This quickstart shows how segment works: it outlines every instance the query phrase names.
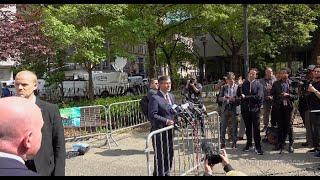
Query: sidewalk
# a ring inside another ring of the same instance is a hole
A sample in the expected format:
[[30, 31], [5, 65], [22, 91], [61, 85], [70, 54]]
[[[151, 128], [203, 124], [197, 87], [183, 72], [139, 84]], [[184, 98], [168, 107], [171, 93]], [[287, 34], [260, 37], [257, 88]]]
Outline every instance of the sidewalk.
[[[85, 176], [136, 176], [147, 175], [146, 158], [144, 151], [146, 137], [149, 132], [148, 127], [137, 129], [131, 132], [115, 135], [115, 138], [119, 144], [119, 147], [112, 143], [112, 148], [110, 149], [106, 146], [102, 146], [105, 140], [92, 142], [91, 150], [83, 156], [79, 156], [67, 159], [66, 166], [66, 176]], [[278, 151], [272, 151], [273, 146], [268, 144], [262, 144], [265, 154], [261, 156], [255, 154], [253, 150], [246, 152], [241, 151], [245, 147], [246, 140], [240, 141], [237, 151], [230, 148], [231, 144], [227, 144], [227, 152], [229, 155], [230, 162], [235, 169], [242, 171], [249, 175], [263, 176], [280, 175], [298, 176], [305, 175], [320, 175], [320, 170], [318, 170], [320, 162], [320, 158], [315, 158], [312, 153], [306, 153], [309, 149], [300, 146], [301, 142], [304, 142], [304, 128], [294, 128], [295, 140], [295, 154], [290, 154], [285, 150], [283, 154], [278, 154]], [[224, 175], [221, 165], [216, 165], [214, 169], [217, 175]], [[68, 143], [66, 147], [70, 150], [72, 143]], [[263, 137], [264, 133], [261, 134]]]

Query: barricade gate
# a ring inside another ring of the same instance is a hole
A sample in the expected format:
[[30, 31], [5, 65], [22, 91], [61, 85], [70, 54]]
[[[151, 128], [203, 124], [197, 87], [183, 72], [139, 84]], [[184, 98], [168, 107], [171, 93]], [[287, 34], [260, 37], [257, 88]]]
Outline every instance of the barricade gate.
[[81, 117], [75, 117], [68, 119], [62, 117], [62, 119], [66, 133], [65, 138], [66, 141], [75, 141], [79, 139], [82, 139], [100, 135], [106, 135], [107, 139], [106, 144], [107, 142], [110, 149], [110, 145], [109, 136], [111, 137], [114, 142], [115, 142], [111, 136], [110, 136], [110, 132], [111, 130], [108, 124], [109, 124], [106, 117], [107, 114], [106, 107], [101, 105], [97, 105], [95, 106], [87, 106], [76, 108], [76, 111], [81, 111], [78, 113]]
[[[200, 122], [194, 121], [191, 125], [187, 125], [183, 122], [177, 125], [181, 128], [177, 128], [173, 126], [166, 127], [152, 132], [148, 135], [146, 142], [146, 147], [145, 151], [147, 160], [147, 175], [162, 176], [169, 175], [174, 176], [197, 175], [201, 175], [202, 169], [201, 165], [203, 161], [204, 155], [201, 148], [201, 144], [209, 142], [211, 143], [216, 151], [220, 151], [220, 118], [217, 112], [213, 111], [207, 115], [204, 121], [204, 134], [201, 134]], [[151, 156], [151, 152], [154, 152], [154, 156]]]

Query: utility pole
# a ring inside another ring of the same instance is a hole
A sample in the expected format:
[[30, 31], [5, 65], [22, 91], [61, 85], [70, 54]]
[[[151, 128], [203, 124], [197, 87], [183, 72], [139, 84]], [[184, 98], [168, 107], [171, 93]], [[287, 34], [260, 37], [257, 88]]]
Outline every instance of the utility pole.
[[245, 77], [246, 77], [249, 71], [249, 50], [248, 33], [248, 4], [243, 4], [243, 8], [244, 24], [244, 65]]

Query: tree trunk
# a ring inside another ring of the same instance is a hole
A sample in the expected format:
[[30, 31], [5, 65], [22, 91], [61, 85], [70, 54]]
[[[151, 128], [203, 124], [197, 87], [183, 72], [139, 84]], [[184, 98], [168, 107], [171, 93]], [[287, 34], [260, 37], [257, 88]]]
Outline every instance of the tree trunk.
[[312, 58], [311, 56], [312, 60], [310, 61], [309, 59], [309, 63], [314, 64], [318, 63], [316, 62], [317, 56], [320, 56], [320, 29], [318, 28], [315, 33], [314, 40], [314, 46], [313, 46], [314, 48], [312, 52]]
[[239, 58], [237, 54], [236, 50], [233, 50], [232, 55], [232, 63], [231, 61], [232, 66], [231, 71], [235, 73], [235, 74], [239, 74], [240, 72], [239, 62]]
[[274, 72], [277, 72], [277, 65], [276, 58], [274, 58], [273, 61], [273, 68]]
[[173, 73], [173, 69], [172, 64], [170, 60], [171, 59], [167, 59], [167, 63], [169, 68], [169, 75], [172, 79]]
[[89, 79], [88, 92], [88, 96], [90, 100], [93, 100], [94, 98], [93, 82], [92, 72], [92, 68], [88, 68], [87, 71], [89, 75]]
[[292, 48], [290, 48], [287, 50], [287, 54], [288, 68], [290, 68], [292, 71], [292, 64], [293, 58], [292, 60], [293, 56], [292, 55], [293, 51], [292, 53]]
[[148, 69], [149, 73], [148, 71], [149, 78], [157, 78], [156, 65], [156, 42], [155, 37], [150, 38], [147, 42], [148, 46], [149, 58], [149, 65]]
[[200, 57], [199, 60], [199, 65], [198, 63], [199, 67], [199, 79], [200, 77], [199, 81], [202, 85], [203, 84], [204, 76], [204, 71], [203, 67], [204, 65], [204, 61], [203, 57]]

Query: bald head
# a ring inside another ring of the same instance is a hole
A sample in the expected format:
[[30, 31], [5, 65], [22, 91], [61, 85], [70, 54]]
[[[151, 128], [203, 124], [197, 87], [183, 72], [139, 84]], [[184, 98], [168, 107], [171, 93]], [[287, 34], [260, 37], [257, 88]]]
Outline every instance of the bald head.
[[28, 71], [21, 71], [16, 75], [15, 82], [15, 87], [17, 95], [17, 96], [26, 98], [28, 99], [32, 99], [34, 96], [34, 92], [37, 88], [37, 77], [34, 72]]
[[39, 107], [34, 103], [24, 98], [18, 97], [8, 97], [6, 98], [1, 98], [0, 101], [0, 151], [6, 152], [22, 156], [28, 157], [28, 155], [35, 155], [39, 149], [41, 144], [41, 129], [43, 125], [43, 121], [41, 111]]

